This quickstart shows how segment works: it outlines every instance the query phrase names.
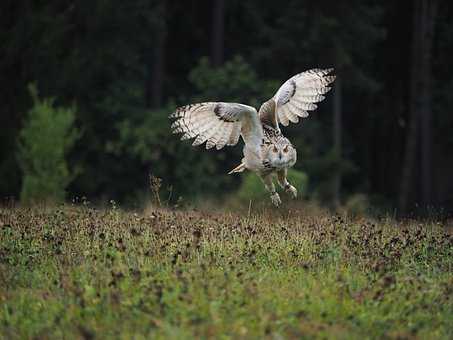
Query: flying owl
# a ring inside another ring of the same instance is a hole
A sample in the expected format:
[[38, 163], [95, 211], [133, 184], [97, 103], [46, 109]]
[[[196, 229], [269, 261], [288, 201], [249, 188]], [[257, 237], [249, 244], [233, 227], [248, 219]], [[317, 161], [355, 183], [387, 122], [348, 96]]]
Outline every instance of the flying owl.
[[229, 172], [229, 174], [243, 171], [247, 169], [256, 173], [262, 180], [266, 189], [270, 194], [271, 201], [276, 207], [281, 204], [280, 196], [276, 191], [273, 179], [276, 175], [279, 185], [295, 199], [298, 191], [287, 181], [287, 169], [293, 166], [296, 162], [297, 155], [295, 147], [281, 132], [279, 125], [288, 126], [289, 122], [297, 123], [300, 117], [308, 117], [308, 112], [317, 109], [316, 104], [324, 99], [324, 95], [330, 90], [329, 85], [335, 80], [335, 76], [330, 74], [334, 69], [312, 69], [298, 74], [290, 78], [281, 86], [273, 97], [262, 104], [258, 112], [254, 107], [238, 103], [216, 102], [208, 102], [193, 104], [177, 108], [169, 117], [176, 120], [171, 125], [172, 133], [182, 133], [181, 140], [196, 138], [193, 142], [194, 146], [200, 145], [206, 142], [206, 149], [210, 149], [215, 146], [218, 151], [226, 145], [233, 146], [237, 144], [241, 135], [244, 142], [243, 153], [244, 157], [239, 165]]

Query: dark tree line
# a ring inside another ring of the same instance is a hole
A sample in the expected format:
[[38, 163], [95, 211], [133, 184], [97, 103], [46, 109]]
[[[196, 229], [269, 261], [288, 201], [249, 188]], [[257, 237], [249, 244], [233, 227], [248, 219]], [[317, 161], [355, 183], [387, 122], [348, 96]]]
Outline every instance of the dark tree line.
[[[220, 175], [240, 157], [240, 149], [236, 148], [217, 154], [195, 151], [170, 136], [167, 114], [177, 106], [196, 100], [238, 100], [257, 105], [271, 95], [278, 85], [293, 74], [312, 67], [335, 67], [338, 77], [334, 90], [309, 120], [287, 129], [302, 154], [297, 168], [309, 174], [311, 196], [335, 205], [345, 202], [353, 193], [365, 193], [374, 205], [409, 212], [417, 205], [450, 209], [453, 205], [452, 104], [453, 77], [449, 66], [453, 48], [452, 4], [441, 0], [415, 0], [411, 2], [365, 0], [301, 2], [219, 0], [191, 2], [154, 0], [120, 1], [39, 2], [4, 0], [0, 6], [0, 42], [3, 53], [0, 63], [1, 99], [0, 192], [3, 197], [18, 196], [23, 179], [16, 158], [17, 138], [32, 103], [26, 85], [35, 82], [42, 96], [56, 96], [58, 104], [77, 107], [77, 126], [83, 134], [71, 153], [69, 163], [82, 169], [69, 188], [69, 196], [84, 195], [93, 198], [137, 199], [146, 190], [148, 173], [152, 172], [171, 185], [175, 195], [192, 196], [229, 192], [238, 186], [240, 179]], [[205, 178], [215, 176], [216, 183]]]

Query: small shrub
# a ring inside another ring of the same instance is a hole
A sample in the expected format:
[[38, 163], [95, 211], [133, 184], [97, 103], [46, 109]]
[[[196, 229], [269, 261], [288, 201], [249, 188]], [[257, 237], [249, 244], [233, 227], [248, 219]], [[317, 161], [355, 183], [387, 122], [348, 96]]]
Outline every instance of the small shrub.
[[353, 217], [358, 216], [362, 216], [367, 214], [369, 209], [369, 200], [367, 196], [367, 195], [358, 193], [360, 194], [355, 194], [348, 198], [346, 202], [344, 207], [349, 215]]
[[75, 115], [75, 108], [54, 107], [55, 98], [39, 99], [35, 85], [29, 85], [29, 90], [33, 100], [33, 106], [28, 113], [24, 126], [20, 134], [18, 156], [20, 166], [23, 173], [23, 180], [21, 194], [22, 203], [43, 202], [58, 202], [63, 200], [65, 196], [65, 189], [73, 178], [74, 172], [69, 171], [65, 158], [66, 153], [72, 147], [78, 136], [77, 130], [73, 126]]

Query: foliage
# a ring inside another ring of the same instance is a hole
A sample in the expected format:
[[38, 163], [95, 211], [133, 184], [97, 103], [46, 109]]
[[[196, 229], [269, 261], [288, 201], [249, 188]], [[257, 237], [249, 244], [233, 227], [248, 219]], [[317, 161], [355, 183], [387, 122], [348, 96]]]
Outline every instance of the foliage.
[[369, 201], [368, 197], [364, 194], [355, 194], [350, 196], [346, 202], [344, 207], [348, 214], [349, 214], [353, 216], [362, 216], [367, 214], [370, 207], [369, 206]]
[[[136, 201], [145, 191], [149, 171], [164, 179], [164, 187], [172, 183], [175, 194], [190, 197], [220, 195], [235, 192], [240, 180], [224, 175], [226, 169], [232, 168], [241, 156], [240, 148], [227, 148], [220, 153], [201, 153], [170, 137], [166, 117], [176, 106], [200, 100], [240, 101], [255, 106], [271, 96], [276, 88], [291, 75], [313, 67], [335, 67], [342, 84], [342, 159], [332, 158], [332, 92], [309, 118], [285, 130], [302, 157], [295, 167], [310, 176], [310, 191], [324, 203], [331, 195], [331, 165], [341, 162], [353, 165], [354, 170], [342, 172], [342, 192], [344, 200], [354, 192], [363, 192], [390, 207], [398, 193], [408, 121], [412, 43], [413, 7], [399, 1], [349, 0], [334, 3], [324, 0], [314, 2], [290, 1], [283, 6], [277, 1], [225, 1], [224, 20], [212, 20], [213, 4], [156, 0], [71, 2], [32, 2], [5, 0], [0, 3], [0, 40], [3, 56], [0, 61], [1, 91], [0, 124], [3, 128], [0, 139], [0, 197], [19, 197], [22, 181], [17, 155], [11, 151], [17, 145], [21, 128], [25, 122], [25, 114], [33, 105], [25, 87], [32, 79], [38, 83], [43, 97], [57, 96], [59, 105], [68, 106], [77, 102], [76, 121], [84, 133], [71, 152], [71, 162], [85, 170], [72, 181], [67, 189], [71, 195], [86, 196], [93, 200]], [[452, 3], [443, 1], [439, 5], [433, 45], [433, 75], [430, 91], [433, 95], [433, 149], [434, 188], [438, 205], [452, 206], [451, 155], [452, 135], [450, 131], [453, 81], [448, 67], [452, 49]], [[213, 68], [205, 57], [214, 43], [212, 31], [224, 21], [222, 44], [225, 63], [221, 68]], [[151, 107], [153, 87], [163, 90], [158, 107]], [[155, 62], [158, 55], [162, 56], [163, 64]]]
[[[332, 196], [332, 182], [333, 178], [332, 174], [339, 172], [342, 176], [347, 177], [357, 173], [357, 169], [356, 166], [346, 159], [339, 157], [333, 149], [332, 149], [320, 156], [312, 149], [316, 149], [316, 143], [310, 148], [305, 147], [304, 152], [304, 160], [303, 158], [304, 167], [309, 175], [312, 183], [309, 188], [310, 196], [317, 201], [323, 203], [328, 203]], [[351, 194], [348, 191], [347, 194]], [[347, 186], [351, 187], [352, 185]]]
[[54, 338], [311, 338], [425, 338], [448, 339], [452, 337], [451, 320], [453, 309], [451, 276], [453, 239], [442, 225], [387, 221], [347, 220], [337, 217], [319, 215], [308, 216], [301, 211], [294, 211], [290, 218], [265, 215], [240, 216], [184, 211], [153, 211], [146, 215], [129, 213], [116, 209], [101, 211], [85, 207], [66, 206], [45, 211], [29, 209], [0, 209], [0, 334], [9, 339], [49, 337]]
[[66, 155], [78, 138], [78, 131], [73, 127], [75, 116], [75, 108], [55, 107], [55, 98], [39, 99], [35, 85], [29, 85], [29, 90], [33, 100], [34, 104], [28, 113], [27, 120], [20, 134], [19, 157], [21, 169], [24, 174], [21, 195], [21, 201], [26, 203], [47, 201], [58, 202], [65, 198], [65, 190], [76, 172], [68, 170]]
[[258, 107], [266, 100], [272, 96], [280, 84], [276, 81], [268, 81], [258, 78], [257, 74], [250, 64], [247, 63], [242, 56], [237, 55], [220, 67], [215, 68], [210, 65], [209, 60], [205, 57], [200, 59], [199, 63], [190, 73], [189, 78], [197, 91], [196, 96], [191, 100], [196, 101], [203, 101], [207, 100], [214, 101], [226, 101], [242, 103]]
[[[255, 173], [249, 172], [248, 171], [240, 175], [243, 177], [241, 185], [238, 191], [234, 197], [236, 201], [237, 200], [242, 203], [247, 203], [251, 200], [254, 202], [261, 202], [264, 200], [269, 200], [269, 195], [266, 190], [262, 181]], [[306, 173], [293, 169], [289, 169], [288, 174], [288, 180], [298, 191], [298, 198], [301, 198], [307, 195], [308, 185], [308, 177]], [[276, 187], [278, 190], [278, 186], [276, 183]]]

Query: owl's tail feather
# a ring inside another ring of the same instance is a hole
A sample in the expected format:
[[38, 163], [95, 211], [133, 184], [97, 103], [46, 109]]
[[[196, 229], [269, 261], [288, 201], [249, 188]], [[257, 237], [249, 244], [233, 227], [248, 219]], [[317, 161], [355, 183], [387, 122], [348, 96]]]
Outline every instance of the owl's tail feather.
[[243, 172], [246, 168], [244, 163], [242, 163], [236, 167], [229, 172], [228, 174], [231, 174], [239, 172]]

